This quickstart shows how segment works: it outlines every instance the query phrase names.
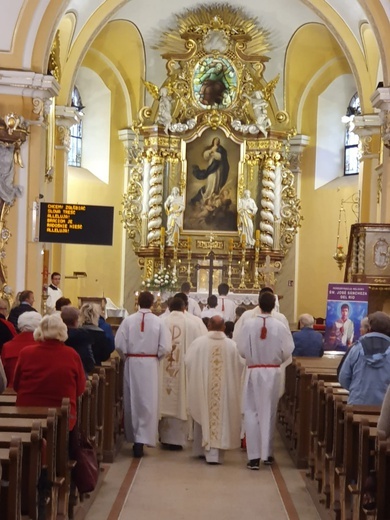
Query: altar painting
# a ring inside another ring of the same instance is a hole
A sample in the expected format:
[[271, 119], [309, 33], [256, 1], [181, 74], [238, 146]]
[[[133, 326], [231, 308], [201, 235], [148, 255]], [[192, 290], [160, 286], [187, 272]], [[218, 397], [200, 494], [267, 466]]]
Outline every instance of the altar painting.
[[227, 138], [222, 130], [207, 129], [197, 140], [187, 144], [186, 157], [187, 163], [186, 206], [184, 218], [184, 230], [217, 231], [237, 231], [237, 195], [238, 173], [240, 154], [240, 146]]

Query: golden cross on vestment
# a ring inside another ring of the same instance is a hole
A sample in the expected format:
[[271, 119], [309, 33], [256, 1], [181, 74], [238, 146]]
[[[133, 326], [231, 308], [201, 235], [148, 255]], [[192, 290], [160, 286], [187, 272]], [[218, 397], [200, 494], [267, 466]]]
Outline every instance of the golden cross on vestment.
[[269, 287], [273, 288], [275, 281], [275, 273], [276, 273], [280, 271], [280, 267], [274, 267], [276, 266], [271, 264], [271, 260], [269, 255], [267, 255], [265, 259], [265, 262], [263, 266], [258, 269], [259, 273], [262, 275], [265, 286], [269, 286]]

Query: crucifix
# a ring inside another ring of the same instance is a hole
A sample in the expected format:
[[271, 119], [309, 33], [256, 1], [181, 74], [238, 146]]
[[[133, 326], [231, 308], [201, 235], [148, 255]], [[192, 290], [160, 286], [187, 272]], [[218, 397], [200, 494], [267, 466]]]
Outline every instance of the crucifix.
[[195, 265], [195, 269], [198, 270], [204, 269], [205, 270], [209, 270], [208, 291], [208, 295], [211, 296], [213, 291], [213, 276], [214, 272], [219, 270], [223, 271], [227, 266], [215, 266], [214, 264], [215, 258], [215, 254], [212, 248], [214, 238], [211, 232], [209, 242], [210, 240], [210, 249], [208, 254], [206, 257], [209, 261], [209, 265], [203, 265], [203, 266], [199, 264]]
[[272, 264], [271, 266], [270, 257], [268, 254], [265, 259], [265, 262], [263, 266], [258, 269], [259, 273], [261, 274], [263, 279], [264, 285], [273, 288], [273, 287], [275, 283], [275, 273], [279, 272], [280, 271], [280, 267], [276, 267]]

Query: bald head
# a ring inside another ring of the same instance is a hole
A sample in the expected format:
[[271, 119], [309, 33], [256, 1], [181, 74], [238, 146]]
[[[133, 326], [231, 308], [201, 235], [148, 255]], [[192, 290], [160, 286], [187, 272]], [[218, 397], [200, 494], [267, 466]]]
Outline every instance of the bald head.
[[225, 324], [224, 320], [221, 316], [217, 315], [211, 317], [208, 324], [208, 330], [211, 331], [222, 331], [222, 333], [225, 329]]

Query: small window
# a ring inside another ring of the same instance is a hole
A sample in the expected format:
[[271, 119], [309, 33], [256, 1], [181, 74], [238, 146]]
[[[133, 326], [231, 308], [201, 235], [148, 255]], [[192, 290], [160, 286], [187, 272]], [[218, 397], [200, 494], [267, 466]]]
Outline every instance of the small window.
[[[80, 123], [73, 125], [70, 129], [70, 150], [68, 154], [68, 165], [70, 166], [81, 167], [82, 151], [82, 135], [83, 131], [82, 120]], [[82, 102], [80, 94], [76, 86], [75, 86], [72, 93], [72, 102], [71, 106], [76, 108], [80, 115], [83, 115], [82, 110], [85, 108]]]
[[345, 135], [344, 162], [344, 175], [354, 175], [359, 173], [359, 136], [353, 132], [355, 126], [354, 123], [354, 117], [361, 114], [360, 102], [357, 92], [352, 98], [347, 108], [346, 116], [343, 116], [342, 120], [346, 125]]

